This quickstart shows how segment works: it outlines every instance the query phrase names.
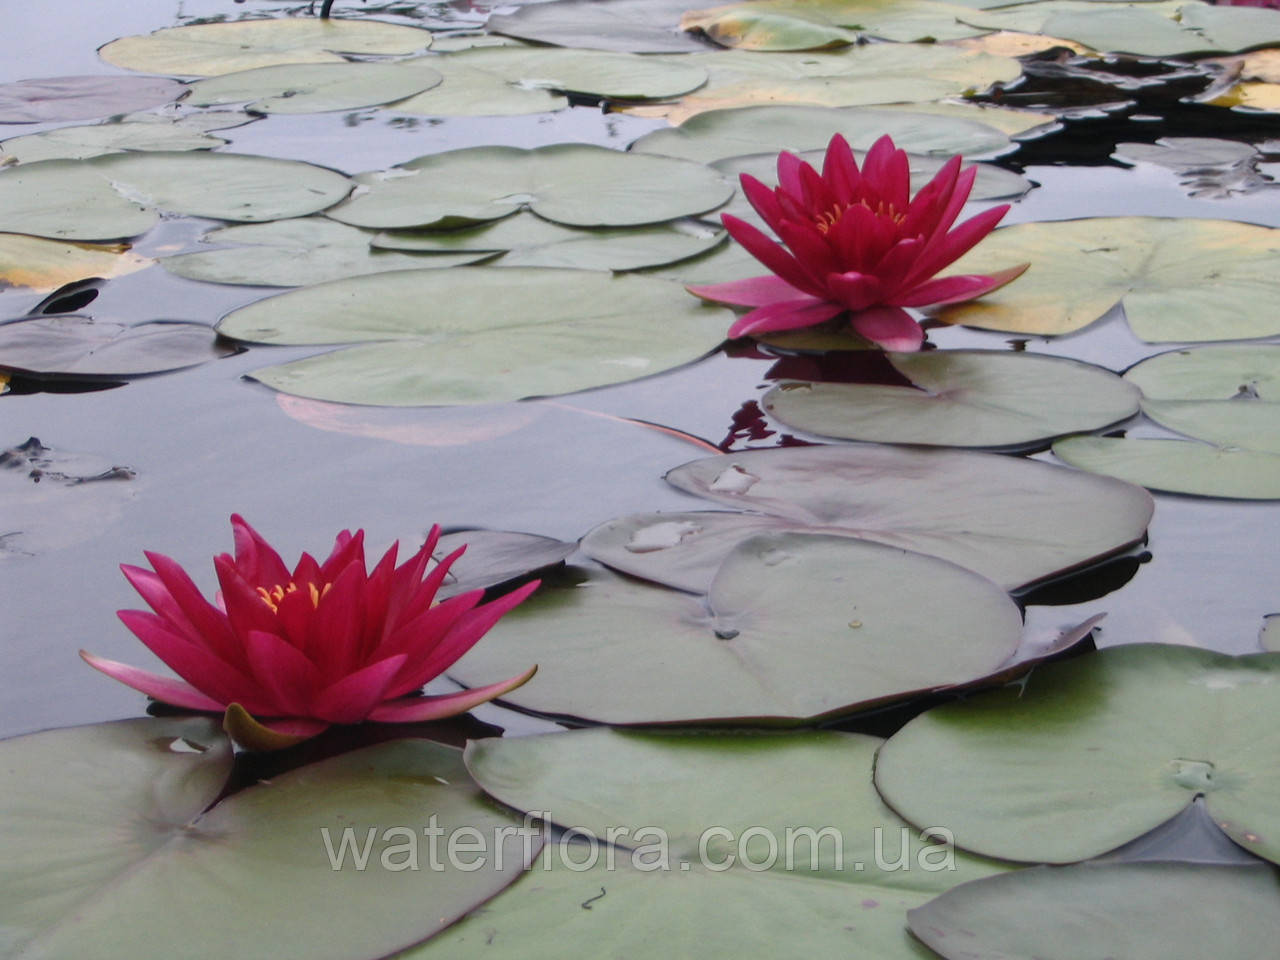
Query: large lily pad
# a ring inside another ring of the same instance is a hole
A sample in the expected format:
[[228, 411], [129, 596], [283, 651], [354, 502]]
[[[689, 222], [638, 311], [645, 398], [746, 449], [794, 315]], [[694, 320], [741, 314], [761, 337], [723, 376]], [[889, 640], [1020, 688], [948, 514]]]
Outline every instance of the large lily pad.
[[1021, 224], [997, 230], [953, 266], [957, 273], [981, 273], [1012, 262], [1031, 261], [1032, 267], [1019, 281], [980, 300], [941, 308], [937, 315], [945, 321], [991, 329], [1045, 335], [1060, 335], [1088, 326], [1120, 302], [1133, 333], [1147, 342], [1183, 342], [1256, 338], [1280, 333], [1280, 322], [1272, 306], [1280, 291], [1280, 250], [1275, 229], [1224, 220], [1117, 217]]
[[787, 381], [771, 389], [760, 402], [764, 410], [782, 423], [820, 435], [868, 441], [978, 447], [1025, 445], [1064, 434], [1098, 429], [1132, 416], [1138, 409], [1139, 390], [1108, 370], [1069, 359], [1003, 351], [952, 350], [888, 355], [891, 362], [914, 386]]
[[24, 164], [0, 174], [0, 228], [58, 239], [98, 240], [137, 235], [149, 229], [157, 220], [157, 209], [188, 215], [244, 222], [261, 221], [307, 215], [336, 203], [351, 189], [351, 183], [339, 173], [303, 162], [237, 154], [163, 151], [109, 154], [86, 160], [53, 160]]
[[986, 4], [998, 9], [975, 10], [961, 16], [966, 23], [988, 29], [1036, 33], [1077, 41], [1096, 50], [1119, 51], [1151, 56], [1173, 56], [1181, 53], [1219, 49], [1192, 31], [1181, 27], [1175, 21], [1182, 9], [1203, 6], [1179, 0], [1098, 3], [1093, 0], [1043, 0], [1006, 6]]
[[1142, 862], [1040, 867], [966, 883], [909, 912], [911, 932], [947, 960], [969, 960], [975, 956], [998, 957], [1052, 956], [1056, 960], [1091, 960], [1098, 957], [1123, 957], [1127, 960], [1168, 960], [1176, 944], [1176, 956], [1249, 958], [1268, 954], [1280, 936], [1280, 897], [1275, 869], [1264, 865], [1235, 866], [1170, 862]]
[[181, 122], [164, 123], [133, 121], [58, 128], [40, 133], [11, 138], [0, 142], [0, 165], [55, 159], [82, 159], [129, 150], [174, 151], [211, 149], [226, 144], [226, 140], [212, 135], [197, 125]]
[[[781, 533], [748, 538], [727, 553], [704, 600], [598, 571], [583, 584], [546, 588], [503, 619], [449, 673], [465, 686], [520, 657], [540, 663], [538, 676], [504, 700], [536, 712], [615, 724], [723, 721], [796, 722], [842, 714], [925, 690], [979, 679], [993, 673], [1017, 648], [1022, 630], [1019, 613], [1002, 589], [984, 578], [940, 560], [850, 538]], [[923, 590], [932, 598], [928, 610], [910, 600]], [[635, 683], [634, 664], [645, 663], [647, 683]]]
[[979, 572], [1010, 590], [1083, 565], [1131, 545], [1142, 537], [1154, 506], [1145, 491], [1127, 484], [1098, 482], [1092, 477], [1033, 461], [961, 451], [893, 448], [871, 445], [844, 445], [752, 451], [690, 462], [668, 473], [667, 480], [681, 489], [751, 513], [643, 514], [606, 522], [583, 538], [586, 553], [622, 571], [688, 590], [703, 592], [723, 557], [740, 540], [766, 530], [808, 531], [858, 537], [937, 556]]
[[1053, 452], [1063, 461], [1081, 469], [1126, 480], [1156, 490], [1205, 496], [1244, 499], [1280, 499], [1280, 454], [1250, 449], [1231, 449], [1183, 440], [1152, 438], [1069, 437], [1054, 443]]
[[184, 368], [224, 356], [231, 351], [216, 344], [214, 335], [207, 325], [195, 323], [160, 321], [130, 325], [78, 315], [49, 315], [0, 324], [0, 368], [39, 376], [120, 378]]
[[911, 823], [947, 823], [960, 847], [1007, 859], [1061, 863], [1097, 856], [1161, 825], [1201, 795], [1213, 820], [1238, 844], [1261, 857], [1280, 860], [1280, 813], [1273, 802], [1280, 785], [1280, 701], [1275, 694], [1280, 678], [1280, 654], [1259, 654], [1235, 658], [1191, 647], [1151, 644], [1108, 648], [1090, 656], [1038, 667], [1023, 684], [936, 708], [911, 721], [879, 750], [875, 783], [888, 803]]
[[721, 343], [729, 311], [703, 308], [677, 284], [633, 275], [613, 276], [596, 272], [513, 267], [498, 269], [475, 267], [448, 271], [421, 270], [393, 272], [323, 284], [264, 300], [231, 313], [217, 327], [224, 335], [255, 342], [293, 344], [373, 343], [254, 372], [254, 378], [285, 392], [320, 399], [387, 405], [485, 403], [572, 391], [634, 379], [697, 359]]
[[379, 249], [437, 253], [469, 251], [484, 255], [503, 254], [494, 264], [504, 266], [541, 266], [622, 271], [673, 263], [705, 252], [724, 242], [725, 232], [701, 221], [688, 219], [637, 227], [607, 228], [573, 228], [545, 220], [524, 210], [501, 220], [487, 222], [475, 227], [446, 230], [384, 231], [373, 238], [372, 246]]
[[1125, 378], [1139, 387], [1146, 398], [1154, 400], [1231, 400], [1238, 397], [1251, 397], [1270, 402], [1280, 402], [1280, 346], [1264, 344], [1231, 344], [1172, 351], [1156, 355], [1135, 365], [1125, 373]]
[[658, 130], [637, 139], [631, 151], [683, 158], [709, 163], [729, 157], [789, 150], [798, 151], [824, 149], [834, 133], [841, 132], [855, 149], [866, 150], [883, 134], [890, 134], [898, 146], [908, 152], [946, 156], [958, 153], [983, 156], [1007, 152], [1013, 146], [1006, 134], [982, 122], [966, 117], [941, 117], [927, 113], [871, 107], [854, 107], [758, 106], [727, 110], [713, 110], [698, 114], [678, 128]]
[[521, 532], [472, 529], [451, 532], [440, 537], [434, 556], [440, 559], [465, 544], [467, 550], [453, 565], [441, 588], [440, 595], [444, 597], [479, 589], [494, 587], [561, 563], [578, 548], [576, 543]]
[[[0, 872], [0, 910], [8, 947], [30, 958], [89, 956], [110, 960], [164, 955], [177, 942], [192, 960], [238, 954], [314, 960], [387, 955], [432, 935], [518, 877], [525, 866], [524, 838], [504, 832], [520, 825], [488, 803], [470, 781], [456, 749], [422, 740], [393, 741], [296, 770], [234, 795], [201, 813], [216, 798], [228, 772], [231, 751], [226, 739], [208, 720], [148, 719], [46, 732], [0, 744], [5, 785], [0, 801], [5, 857]], [[464, 827], [489, 841], [482, 852], [465, 852], [466, 869], [430, 852], [420, 830], [430, 825], [443, 828], [445, 837]], [[341, 925], [316, 924], [317, 913], [343, 916]], [[297, 910], [293, 897], [301, 897], [309, 908]]]
[[425, 65], [369, 62], [342, 62], [269, 66], [218, 76], [193, 83], [188, 101], [198, 107], [248, 102], [248, 109], [263, 113], [301, 114], [345, 110], [388, 103], [418, 94], [439, 84], [442, 79], [440, 73]]
[[493, 32], [536, 42], [568, 47], [639, 53], [679, 53], [703, 50], [705, 46], [678, 30], [680, 15], [689, 7], [686, 0], [554, 0], [550, 2], [525, 5], [510, 13], [497, 13], [489, 17], [486, 27]]
[[979, 35], [988, 31], [962, 22], [962, 17], [971, 12], [966, 6], [923, 0], [757, 0], [757, 2], [733, 4], [688, 12], [680, 22], [683, 29], [700, 31], [721, 45], [759, 51], [807, 50], [839, 43], [849, 43], [868, 37], [902, 42], [951, 40]]
[[159, 78], [116, 76], [71, 76], [22, 80], [0, 85], [0, 123], [34, 123], [82, 120], [145, 109], [175, 100], [185, 92], [185, 85], [174, 80]]
[[98, 51], [102, 59], [117, 66], [137, 71], [185, 76], [214, 76], [279, 64], [344, 62], [341, 53], [403, 55], [423, 50], [431, 44], [430, 30], [369, 20], [295, 17], [181, 26], [162, 29], [147, 35], [125, 37], [108, 43]]
[[66, 243], [18, 234], [0, 233], [0, 287], [22, 287], [42, 292], [54, 290], [68, 283], [93, 277], [108, 278], [128, 274], [149, 266], [154, 261], [130, 252], [127, 245], [86, 244]]
[[450, 267], [470, 263], [490, 255], [482, 253], [444, 253], [421, 256], [371, 248], [372, 233], [324, 218], [312, 217], [219, 228], [203, 235], [201, 243], [236, 244], [220, 249], [176, 255], [160, 260], [165, 269], [179, 276], [208, 282], [288, 287], [314, 284], [346, 277], [405, 269]]
[[[765, 954], [864, 955], [891, 960], [925, 958], [926, 952], [904, 930], [902, 911], [957, 882], [999, 871], [999, 865], [946, 851], [908, 830], [881, 802], [869, 784], [875, 737], [818, 731], [785, 734], [639, 733], [601, 729], [469, 744], [467, 760], [494, 795], [580, 832], [578, 842], [548, 843], [541, 861], [528, 877], [445, 933], [408, 954], [406, 959], [492, 957], [550, 960], [567, 956], [658, 958], [684, 955], [696, 937], [699, 956], [718, 960]], [[768, 837], [779, 843], [778, 862], [768, 869]], [[580, 841], [583, 836], [600, 838], [594, 847]], [[751, 864], [738, 856], [740, 838]], [[710, 829], [700, 856], [698, 838]]]
[[583, 144], [557, 144], [529, 150], [512, 147], [477, 147], [424, 156], [386, 171], [359, 175], [355, 180], [366, 189], [326, 214], [340, 221], [362, 227], [391, 228], [420, 227], [497, 219], [526, 207], [546, 219], [573, 226], [621, 226], [656, 223], [711, 210], [729, 199], [734, 190], [719, 173], [698, 163], [629, 153]]
[[1225, 448], [1251, 450], [1280, 454], [1280, 404], [1244, 399], [1233, 401], [1209, 400], [1143, 400], [1141, 409], [1150, 418], [1168, 429]]

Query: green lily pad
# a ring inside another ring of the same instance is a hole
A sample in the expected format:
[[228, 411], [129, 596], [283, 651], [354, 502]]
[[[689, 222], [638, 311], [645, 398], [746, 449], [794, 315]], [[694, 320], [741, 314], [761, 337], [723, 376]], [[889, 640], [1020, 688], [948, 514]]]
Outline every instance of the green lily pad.
[[385, 231], [375, 236], [371, 244], [378, 249], [441, 253], [447, 251], [469, 251], [504, 254], [493, 263], [502, 266], [534, 266], [623, 271], [674, 263], [701, 254], [724, 243], [725, 232], [698, 220], [681, 220], [645, 226], [616, 228], [578, 228], [562, 226], [525, 211], [473, 227], [448, 230]]
[[239, 244], [222, 249], [169, 256], [160, 261], [167, 271], [189, 279], [220, 283], [289, 287], [309, 285], [359, 275], [418, 268], [440, 268], [472, 263], [489, 255], [477, 253], [414, 255], [370, 248], [372, 233], [324, 218], [310, 217], [220, 228], [204, 234], [201, 243]]
[[332, 63], [289, 64], [256, 68], [197, 81], [192, 86], [188, 102], [198, 107], [249, 102], [248, 110], [264, 113], [297, 114], [347, 110], [388, 103], [418, 94], [439, 84], [442, 79], [440, 73], [424, 65], [397, 63], [342, 62]]
[[680, 22], [683, 29], [700, 31], [721, 45], [759, 51], [785, 51], [806, 50], [838, 43], [851, 43], [867, 37], [904, 42], [953, 40], [979, 35], [988, 31], [962, 22], [962, 18], [971, 12], [966, 6], [923, 0], [759, 0], [751, 3], [733, 4], [688, 12]]
[[0, 123], [36, 123], [84, 120], [149, 108], [177, 100], [185, 91], [185, 85], [177, 81], [163, 78], [116, 76], [75, 76], [32, 79], [0, 84]]
[[670, 158], [631, 154], [586, 144], [557, 144], [529, 150], [513, 147], [475, 147], [424, 156], [386, 171], [358, 175], [355, 179], [365, 190], [326, 213], [334, 219], [357, 226], [379, 228], [451, 226], [461, 222], [495, 220], [526, 207], [544, 218], [572, 226], [623, 226], [656, 223], [711, 210], [728, 200], [734, 189], [717, 172], [700, 164]]
[[1068, 437], [1053, 444], [1053, 453], [1065, 462], [1081, 469], [1126, 480], [1156, 490], [1204, 496], [1244, 499], [1280, 499], [1280, 455], [1257, 450], [1220, 448], [1207, 444], [1173, 439], [1147, 438]]
[[1280, 652], [1280, 614], [1268, 614], [1264, 619], [1264, 624], [1260, 632], [1259, 641], [1264, 651]]
[[204, 324], [169, 321], [156, 321], [132, 325], [69, 314], [43, 316], [0, 324], [0, 368], [36, 376], [120, 378], [167, 371], [195, 365], [226, 355], [233, 350], [216, 345], [214, 333]]
[[86, 244], [66, 243], [19, 234], [0, 233], [0, 289], [11, 287], [27, 288], [39, 292], [52, 291], [69, 283], [93, 277], [109, 278], [134, 272], [151, 265], [153, 261], [130, 252], [126, 244]]
[[1156, 400], [1228, 400], [1242, 396], [1280, 403], [1280, 346], [1264, 344], [1229, 344], [1165, 352], [1140, 362], [1125, 372], [1125, 378], [1139, 387], [1146, 398]]
[[205, 150], [224, 145], [228, 142], [194, 126], [180, 122], [168, 123], [152, 123], [133, 121], [60, 128], [40, 133], [11, 138], [0, 142], [0, 165], [55, 159], [84, 159], [110, 153], [130, 151], [168, 151]]
[[213, 76], [280, 64], [345, 62], [341, 54], [407, 55], [429, 47], [432, 35], [429, 30], [368, 20], [298, 17], [189, 25], [162, 29], [147, 35], [125, 37], [106, 44], [98, 51], [102, 59], [113, 65], [142, 72], [191, 76]]
[[1068, 571], [1132, 545], [1142, 537], [1154, 509], [1150, 496], [1142, 489], [1027, 460], [963, 451], [895, 448], [873, 445], [836, 445], [752, 451], [693, 461], [669, 472], [666, 479], [677, 488], [750, 513], [641, 514], [610, 521], [590, 532], [581, 543], [586, 554], [627, 573], [695, 592], [704, 592], [723, 558], [740, 540], [765, 531], [801, 531], [857, 537], [937, 556], [978, 572], [1011, 590]]
[[109, 154], [86, 160], [50, 160], [24, 164], [0, 174], [0, 229], [57, 239], [98, 240], [132, 236], [145, 232], [157, 221], [157, 208], [185, 215], [248, 222], [303, 216], [333, 205], [350, 191], [351, 183], [339, 173], [302, 162], [239, 154], [159, 151]]
[[1094, 655], [1037, 667], [1023, 684], [935, 708], [909, 722], [879, 750], [875, 783], [887, 802], [910, 823], [947, 823], [959, 847], [1013, 860], [1063, 863], [1094, 857], [1156, 828], [1201, 795], [1212, 818], [1237, 844], [1265, 859], [1280, 859], [1280, 815], [1273, 801], [1280, 784], [1280, 724], [1271, 722], [1280, 706], [1274, 690], [1280, 682], [1280, 655], [1260, 654], [1235, 658], [1191, 647], [1149, 644], [1107, 648]]
[[995, 231], [952, 267], [956, 273], [982, 273], [1012, 262], [1031, 261], [1031, 269], [1016, 283], [970, 303], [947, 306], [935, 311], [943, 321], [1005, 331], [1056, 336], [1086, 327], [1121, 302], [1130, 327], [1139, 338], [1149, 342], [1186, 342], [1256, 338], [1280, 333], [1280, 321], [1271, 306], [1280, 294], [1280, 253], [1276, 229], [1225, 220], [1117, 217], [1019, 224]]
[[1070, 359], [1004, 351], [951, 350], [922, 353], [890, 353], [890, 363], [915, 386], [787, 381], [771, 389], [760, 402], [763, 409], [780, 422], [819, 435], [880, 442], [985, 447], [1024, 445], [1064, 434], [1098, 429], [1125, 419], [1138, 412], [1139, 390], [1106, 369]]
[[[727, 553], [704, 599], [598, 571], [583, 584], [546, 588], [508, 615], [450, 670], [450, 676], [467, 686], [518, 657], [538, 662], [540, 671], [526, 686], [503, 697], [507, 702], [535, 712], [615, 724], [732, 721], [791, 723], [844, 714], [923, 691], [989, 676], [1015, 652], [1022, 632], [1019, 613], [1004, 591], [986, 579], [938, 559], [844, 537], [780, 533], [746, 539]], [[929, 611], [910, 600], [921, 589], [932, 597]], [[646, 663], [647, 683], [635, 683], [634, 663]]]
[[454, 563], [439, 592], [441, 598], [479, 589], [486, 589], [562, 563], [577, 547], [577, 543], [557, 540], [553, 538], [518, 532], [476, 529], [453, 532], [440, 536], [434, 556], [441, 559], [464, 544], [467, 548], [465, 553]]
[[1280, 42], [1280, 11], [1226, 6], [1219, 8], [1201, 3], [1175, 3], [1177, 19], [1169, 19], [1157, 12], [1153, 4], [1111, 11], [1084, 11], [1054, 15], [1045, 22], [1044, 33], [1079, 41], [1094, 48], [1153, 56], [1177, 56], [1194, 53], [1236, 51]]
[[[864, 955], [891, 960], [924, 958], [927, 952], [904, 931], [903, 911], [952, 884], [1001, 870], [996, 864], [948, 851], [907, 830], [869, 787], [875, 737], [822, 731], [783, 734], [684, 732], [641, 733], [600, 729], [469, 744], [467, 761], [495, 794], [525, 810], [544, 811], [559, 824], [579, 829], [577, 842], [549, 843], [529, 876], [446, 932], [406, 955], [405, 960], [484, 957], [538, 960], [576, 956], [655, 958], [685, 955], [696, 930], [715, 930], [714, 936], [699, 937], [698, 956], [721, 960], [760, 955]], [[779, 843], [778, 863], [766, 869], [769, 836]], [[709, 829], [705, 850], [699, 855], [699, 837]], [[740, 837], [751, 864], [738, 858]], [[593, 834], [602, 842], [591, 846], [581, 840]], [[607, 844], [606, 836], [635, 849]]]
[[[6, 859], [0, 871], [0, 911], [8, 947], [32, 958], [88, 956], [109, 960], [161, 954], [178, 942], [191, 960], [265, 954], [282, 960], [384, 956], [429, 937], [521, 875], [526, 861], [515, 822], [484, 799], [466, 774], [458, 750], [419, 739], [389, 742], [298, 769], [233, 795], [201, 813], [217, 796], [228, 774], [231, 751], [226, 739], [207, 719], [147, 719], [51, 731], [0, 744], [6, 781], [0, 804]], [[488, 843], [481, 853], [466, 851], [455, 868], [421, 836], [427, 826], [443, 828], [443, 837], [468, 827]], [[318, 913], [344, 916], [339, 926], [314, 923]], [[304, 896], [309, 909], [299, 911], [281, 899]]]
[[1225, 448], [1236, 448], [1280, 454], [1280, 404], [1257, 400], [1142, 400], [1142, 410], [1151, 419], [1170, 430]]
[[254, 372], [254, 378], [283, 392], [319, 399], [382, 405], [494, 403], [530, 396], [562, 393], [634, 379], [695, 360], [720, 344], [730, 313], [722, 308], [706, 309], [675, 283], [631, 275], [615, 276], [592, 271], [472, 267], [465, 269], [400, 271], [331, 282], [263, 300], [229, 314], [217, 327], [223, 335], [254, 342], [290, 344], [344, 344], [380, 341]]
[[703, 44], [681, 32], [678, 26], [680, 16], [688, 7], [687, 0], [610, 0], [606, 4], [593, 0], [554, 0], [550, 2], [525, 5], [510, 13], [494, 13], [487, 19], [486, 28], [491, 32], [536, 42], [566, 47], [638, 53], [683, 53], [704, 50]]
[[1013, 5], [980, 4], [994, 9], [975, 10], [961, 15], [965, 23], [987, 29], [1046, 35], [1076, 41], [1099, 50], [1128, 52], [1153, 56], [1174, 55], [1186, 49], [1192, 35], [1179, 29], [1174, 21], [1181, 8], [1194, 5], [1183, 0], [1098, 3], [1094, 0], [1041, 0]]
[[908, 913], [911, 931], [945, 959], [964, 960], [975, 957], [1053, 957], [1057, 960], [1091, 960], [1098, 957], [1123, 957], [1127, 960], [1168, 960], [1174, 944], [1178, 955], [1189, 957], [1250, 957], [1267, 955], [1280, 935], [1280, 891], [1275, 870], [1263, 864], [1239, 866], [1170, 862], [1141, 862], [1039, 867], [962, 884]]
[[698, 114], [679, 127], [654, 131], [638, 139], [632, 146], [632, 152], [669, 156], [709, 163], [729, 157], [753, 154], [824, 149], [834, 133], [842, 133], [854, 149], [867, 150], [881, 135], [890, 134], [899, 147], [911, 153], [950, 156], [957, 153], [986, 156], [1007, 152], [1014, 147], [1006, 134], [978, 120], [965, 117], [941, 117], [928, 113], [870, 107], [850, 107], [760, 106], [726, 110], [713, 110]]
[[[560, 94], [567, 92], [610, 99], [641, 100], [676, 97], [702, 86], [707, 80], [706, 70], [683, 58], [659, 58], [593, 50], [574, 50], [555, 48], [497, 47], [471, 50], [422, 60], [445, 73], [446, 81], [440, 88], [395, 105], [396, 111], [440, 115], [465, 115], [523, 113], [560, 108], [568, 102]], [[547, 91], [555, 91], [557, 106], [545, 106]], [[534, 92], [544, 93], [544, 97], [524, 96]], [[488, 97], [495, 97], [492, 106], [485, 103]]]

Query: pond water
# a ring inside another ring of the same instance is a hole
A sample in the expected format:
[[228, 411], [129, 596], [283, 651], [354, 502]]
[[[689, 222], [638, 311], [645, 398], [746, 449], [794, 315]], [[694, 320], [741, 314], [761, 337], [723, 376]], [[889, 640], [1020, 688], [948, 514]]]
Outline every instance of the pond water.
[[[123, 466], [129, 477], [75, 485], [33, 484], [19, 470], [0, 476], [5, 498], [0, 533], [20, 524], [23, 536], [0, 539], [0, 639], [7, 657], [0, 690], [0, 736], [138, 715], [140, 695], [84, 668], [75, 654], [82, 646], [110, 658], [139, 663], [147, 656], [113, 614], [138, 602], [117, 568], [152, 549], [171, 555], [212, 591], [211, 554], [230, 548], [227, 516], [240, 512], [286, 555], [324, 548], [333, 530], [363, 527], [375, 548], [397, 539], [416, 544], [432, 523], [529, 532], [572, 541], [609, 518], [636, 512], [701, 509], [703, 502], [662, 482], [665, 471], [707, 453], [731, 433], [742, 406], [761, 400], [775, 358], [721, 353], [657, 377], [550, 399], [472, 408], [341, 408], [288, 398], [242, 376], [315, 349], [254, 347], [201, 366], [92, 392], [17, 391], [0, 399], [0, 446], [17, 446], [33, 436], [56, 452], [77, 455], [86, 474]], [[1257, 651], [1264, 616], [1280, 609], [1276, 554], [1280, 514], [1274, 504], [1159, 494], [1148, 541], [1108, 567], [1031, 595], [1026, 617], [1031, 629], [1049, 633], [1105, 612], [1098, 645], [1157, 641], [1238, 653]], [[354, 174], [446, 149], [485, 144], [534, 146], [571, 140], [619, 148], [666, 123], [577, 106], [559, 113], [518, 118], [425, 120], [375, 110], [267, 119], [220, 132], [233, 151], [304, 160]], [[1150, 142], [1179, 128], [1113, 115], [1074, 121], [1069, 131], [1026, 149], [1035, 161], [1022, 168], [1018, 151], [1001, 160], [1038, 185], [1012, 208], [1005, 224], [1091, 216], [1145, 215], [1224, 218], [1280, 227], [1280, 191], [1271, 186], [1224, 198], [1191, 197], [1175, 171], [1152, 165], [1098, 165], [1097, 141], [1117, 137]], [[124, 74], [96, 58], [95, 49], [113, 39], [170, 25], [306, 8], [212, 0], [145, 0], [105, 6], [96, 0], [61, 0], [7, 11], [0, 81], [75, 74]], [[103, 320], [181, 319], [207, 324], [275, 290], [187, 282], [154, 267], [104, 284], [87, 310]], [[1020, 349], [1081, 359], [1119, 371], [1168, 347], [1140, 342], [1114, 313], [1073, 335], [1049, 339], [935, 326], [929, 339], [941, 348]], [[437, 27], [479, 25], [488, 11], [482, 4], [408, 5], [382, 18]], [[187, 249], [212, 222], [172, 218], [135, 242], [137, 253], [153, 255]], [[558, 728], [551, 722], [488, 704], [474, 712], [478, 719], [519, 735]], [[43, 299], [27, 290], [0, 291], [0, 318], [21, 317]], [[1169, 435], [1140, 417], [1119, 426], [1131, 436]], [[1260, 142], [1280, 132], [1280, 124], [1255, 116], [1250, 135]], [[58, 124], [0, 125], [0, 138], [55, 128]], [[745, 443], [767, 447], [794, 430], [766, 423], [771, 435]], [[1090, 144], [1088, 164], [1054, 164], [1083, 154]], [[453, 689], [441, 679], [428, 692]]]

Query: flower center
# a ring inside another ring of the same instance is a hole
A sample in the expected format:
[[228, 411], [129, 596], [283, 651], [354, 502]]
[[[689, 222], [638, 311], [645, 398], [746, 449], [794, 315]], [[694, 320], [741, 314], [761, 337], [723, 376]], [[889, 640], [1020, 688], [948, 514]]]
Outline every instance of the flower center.
[[[815, 216], [815, 224], [820, 233], [825, 235], [838, 223], [849, 206], [834, 204], [831, 208]], [[899, 225], [905, 220], [906, 212], [899, 212], [893, 203], [880, 200], [873, 208], [864, 198], [857, 205], [863, 206], [878, 217], [886, 218]]]
[[[278, 613], [280, 604], [284, 599], [286, 595], [298, 592], [298, 585], [291, 581], [288, 585], [277, 585], [270, 590], [263, 587], [256, 588], [261, 599], [272, 611]], [[314, 583], [307, 584], [313, 609], [317, 607], [321, 598], [330, 590], [332, 583], [327, 583], [320, 589]]]

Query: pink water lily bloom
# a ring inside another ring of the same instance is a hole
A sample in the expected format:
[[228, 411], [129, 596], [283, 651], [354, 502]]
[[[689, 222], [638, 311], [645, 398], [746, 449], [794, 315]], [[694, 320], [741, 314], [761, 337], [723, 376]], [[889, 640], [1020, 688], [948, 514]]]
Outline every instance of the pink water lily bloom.
[[961, 158], [953, 156], [929, 183], [910, 198], [908, 158], [886, 134], [874, 143], [860, 170], [846, 139], [837, 133], [827, 148], [821, 174], [789, 151], [778, 155], [779, 188], [771, 189], [747, 173], [739, 177], [745, 196], [785, 247], [741, 219], [725, 213], [721, 218], [731, 236], [774, 273], [749, 279], [686, 288], [703, 299], [754, 308], [734, 322], [727, 335], [734, 337], [811, 327], [845, 314], [853, 331], [885, 349], [908, 351], [920, 349], [924, 331], [905, 308], [961, 302], [987, 294], [1021, 275], [1027, 264], [986, 275], [935, 276], [988, 234], [1009, 209], [1007, 204], [990, 209], [951, 229], [972, 188], [976, 170], [960, 170]]
[[281, 748], [315, 735], [333, 724], [422, 721], [454, 716], [526, 683], [536, 669], [492, 685], [438, 696], [411, 695], [448, 668], [503, 616], [539, 586], [532, 582], [484, 605], [480, 589], [435, 602], [435, 595], [464, 546], [431, 566], [440, 528], [434, 526], [420, 551], [396, 567], [397, 544], [392, 546], [370, 573], [366, 568], [362, 531], [338, 533], [332, 552], [322, 564], [305, 552], [291, 572], [276, 551], [238, 515], [231, 517], [236, 556], [221, 554], [214, 562], [221, 589], [217, 604], [207, 601], [188, 575], [171, 557], [147, 552], [153, 570], [124, 564], [121, 571], [154, 611], [122, 610], [117, 615], [181, 680], [80, 652], [92, 667], [160, 701], [181, 708], [224, 713], [224, 726], [240, 744], [256, 749]]

